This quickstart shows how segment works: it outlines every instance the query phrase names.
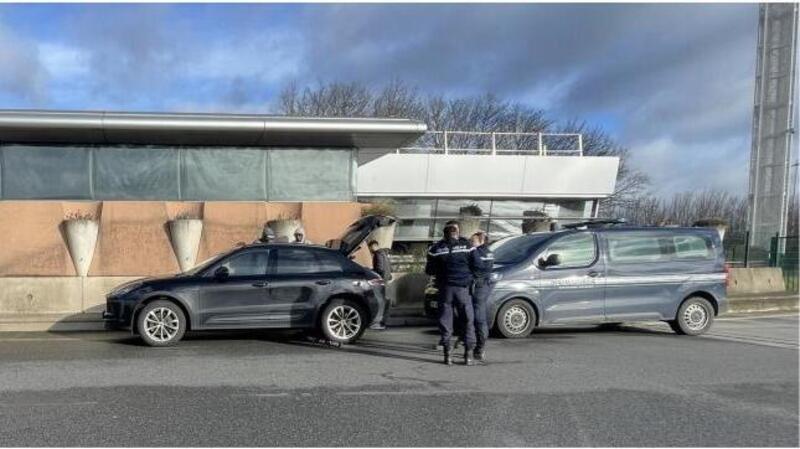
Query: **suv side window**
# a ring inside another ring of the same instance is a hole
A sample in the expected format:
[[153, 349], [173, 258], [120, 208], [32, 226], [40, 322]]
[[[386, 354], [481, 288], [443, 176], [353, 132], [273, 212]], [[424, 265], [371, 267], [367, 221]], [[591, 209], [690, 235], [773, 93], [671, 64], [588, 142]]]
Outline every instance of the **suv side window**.
[[320, 273], [343, 272], [342, 264], [334, 256], [323, 251], [300, 247], [284, 247], [278, 249], [275, 268], [275, 274], [282, 275], [315, 274]]
[[592, 264], [597, 258], [597, 248], [595, 242], [595, 236], [591, 233], [577, 233], [560, 238], [550, 245], [541, 257], [545, 258], [551, 254], [559, 254], [562, 263], [554, 268], [573, 268], [586, 267]]
[[266, 275], [268, 265], [269, 251], [264, 249], [245, 251], [234, 255], [221, 262], [219, 266], [225, 266], [229, 271], [230, 277], [261, 276]]
[[671, 236], [664, 236], [663, 234], [652, 232], [610, 232], [605, 234], [608, 242], [609, 253], [608, 256], [610, 261], [624, 264], [658, 262], [669, 260], [669, 247]]

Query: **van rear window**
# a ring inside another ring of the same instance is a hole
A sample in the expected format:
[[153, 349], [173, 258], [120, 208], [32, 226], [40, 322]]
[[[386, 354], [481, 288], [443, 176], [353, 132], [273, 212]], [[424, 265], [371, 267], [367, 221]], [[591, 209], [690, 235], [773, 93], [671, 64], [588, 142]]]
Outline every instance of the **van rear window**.
[[704, 238], [698, 235], [681, 235], [677, 236], [674, 236], [675, 257], [678, 259], [708, 259], [713, 257], [713, 254], [710, 240]]

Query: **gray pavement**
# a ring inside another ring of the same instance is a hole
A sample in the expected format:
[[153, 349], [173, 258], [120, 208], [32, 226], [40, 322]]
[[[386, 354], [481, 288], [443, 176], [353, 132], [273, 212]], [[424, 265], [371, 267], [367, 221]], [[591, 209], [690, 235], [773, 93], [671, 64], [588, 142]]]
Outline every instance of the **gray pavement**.
[[660, 323], [607, 330], [592, 328], [543, 329], [525, 340], [491, 340], [489, 364], [472, 367], [440, 365], [433, 328], [403, 328], [367, 333], [360, 344], [339, 349], [310, 342], [293, 333], [273, 332], [194, 335], [174, 348], [145, 348], [125, 333], [0, 333], [0, 446], [297, 446], [406, 446], [798, 446], [798, 318], [785, 316], [719, 320], [710, 336], [698, 338], [676, 336]]

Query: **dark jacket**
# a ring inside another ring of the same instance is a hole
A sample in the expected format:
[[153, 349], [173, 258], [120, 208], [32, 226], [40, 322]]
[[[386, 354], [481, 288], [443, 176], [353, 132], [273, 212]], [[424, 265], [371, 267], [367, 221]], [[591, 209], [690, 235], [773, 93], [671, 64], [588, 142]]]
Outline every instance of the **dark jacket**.
[[467, 239], [461, 237], [457, 239], [450, 241], [443, 239], [431, 246], [428, 253], [426, 267], [426, 274], [435, 276], [437, 285], [449, 285], [467, 287], [473, 282], [473, 269], [474, 259], [472, 254], [474, 250]]
[[478, 282], [490, 282], [493, 267], [494, 255], [486, 244], [476, 247], [472, 254], [473, 262], [473, 274]]
[[372, 260], [373, 270], [387, 282], [392, 279], [392, 273], [391, 264], [385, 249], [379, 249], [372, 254]]

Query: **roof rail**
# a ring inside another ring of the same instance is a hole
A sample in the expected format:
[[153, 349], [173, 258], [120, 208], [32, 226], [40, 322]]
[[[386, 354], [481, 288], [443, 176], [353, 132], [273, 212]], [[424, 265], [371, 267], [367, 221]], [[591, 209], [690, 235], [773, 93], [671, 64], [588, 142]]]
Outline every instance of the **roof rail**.
[[562, 228], [567, 229], [590, 228], [595, 228], [628, 223], [624, 218], [600, 218], [598, 219], [589, 219], [573, 223], [566, 224], [561, 226]]

